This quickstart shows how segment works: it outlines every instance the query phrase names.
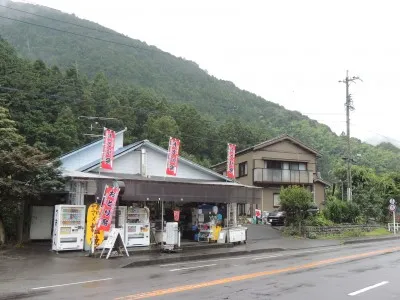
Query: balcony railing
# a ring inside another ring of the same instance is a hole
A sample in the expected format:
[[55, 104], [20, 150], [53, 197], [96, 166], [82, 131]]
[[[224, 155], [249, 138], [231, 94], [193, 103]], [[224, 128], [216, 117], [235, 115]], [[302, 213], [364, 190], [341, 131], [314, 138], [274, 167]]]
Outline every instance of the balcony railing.
[[261, 168], [257, 168], [253, 170], [253, 179], [254, 183], [276, 183], [285, 184], [283, 183], [290, 184], [309, 184], [313, 182], [313, 173], [306, 170], [305, 171], [295, 170], [271, 169]]

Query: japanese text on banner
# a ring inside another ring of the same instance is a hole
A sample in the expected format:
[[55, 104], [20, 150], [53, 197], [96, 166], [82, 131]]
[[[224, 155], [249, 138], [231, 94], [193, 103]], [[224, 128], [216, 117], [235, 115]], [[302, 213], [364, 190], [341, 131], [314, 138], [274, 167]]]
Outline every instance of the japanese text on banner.
[[107, 231], [109, 231], [112, 222], [112, 218], [116, 202], [118, 198], [119, 191], [120, 191], [119, 187], [106, 187], [105, 192], [103, 199], [100, 213], [100, 217], [97, 226], [98, 230]]
[[104, 139], [102, 156], [101, 167], [103, 169], [112, 170], [113, 166], [113, 159], [115, 144], [115, 140], [116, 134], [113, 130], [105, 128], [104, 133]]
[[228, 148], [227, 163], [227, 169], [226, 176], [229, 178], [234, 179], [235, 177], [235, 157], [236, 145], [234, 144], [228, 144]]
[[166, 173], [167, 175], [176, 176], [177, 174], [178, 161], [180, 144], [180, 140], [176, 138], [171, 137], [169, 141], [169, 145], [167, 161]]

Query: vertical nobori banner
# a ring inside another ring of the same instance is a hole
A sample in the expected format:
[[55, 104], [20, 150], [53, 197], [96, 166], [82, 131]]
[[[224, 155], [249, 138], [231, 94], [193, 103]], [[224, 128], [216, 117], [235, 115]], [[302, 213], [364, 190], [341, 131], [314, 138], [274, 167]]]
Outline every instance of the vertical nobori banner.
[[180, 145], [180, 140], [176, 138], [170, 137], [169, 144], [167, 160], [166, 173], [166, 175], [176, 176], [177, 174], [178, 161]]
[[103, 150], [102, 152], [101, 169], [103, 169], [112, 170], [113, 166], [113, 159], [115, 144], [116, 132], [110, 129], [104, 128]]
[[226, 176], [231, 179], [234, 179], [235, 177], [235, 157], [236, 145], [234, 144], [229, 144], [228, 142], [227, 159], [227, 169]]
[[116, 202], [117, 201], [120, 189], [119, 187], [111, 187], [107, 186], [104, 193], [101, 207], [100, 216], [97, 225], [97, 229], [100, 230], [105, 231], [109, 231], [112, 222], [112, 218]]

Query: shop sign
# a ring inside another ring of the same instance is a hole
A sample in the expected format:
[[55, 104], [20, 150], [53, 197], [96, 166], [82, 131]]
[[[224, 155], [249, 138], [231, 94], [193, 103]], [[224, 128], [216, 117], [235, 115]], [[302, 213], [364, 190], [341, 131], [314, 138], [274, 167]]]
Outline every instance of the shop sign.
[[180, 140], [176, 138], [170, 137], [169, 144], [167, 160], [166, 173], [166, 175], [175, 176], [177, 175], [177, 171], [179, 152], [180, 144]]
[[120, 189], [119, 187], [112, 187], [106, 186], [105, 191], [102, 202], [99, 220], [97, 224], [97, 228], [98, 230], [109, 231], [111, 226], [113, 213]]
[[87, 214], [86, 233], [86, 242], [91, 245], [92, 241], [93, 234], [94, 232], [94, 238], [93, 242], [95, 247], [99, 246], [104, 240], [104, 232], [99, 230], [95, 230], [96, 225], [99, 217], [100, 208], [100, 204], [94, 203], [89, 206]]
[[234, 144], [228, 144], [227, 163], [227, 169], [226, 176], [229, 178], [234, 179], [235, 177], [235, 157], [236, 145]]
[[115, 144], [115, 139], [116, 135], [115, 131], [105, 128], [104, 129], [103, 148], [102, 153], [101, 168], [103, 169], [112, 170], [113, 166], [113, 159]]

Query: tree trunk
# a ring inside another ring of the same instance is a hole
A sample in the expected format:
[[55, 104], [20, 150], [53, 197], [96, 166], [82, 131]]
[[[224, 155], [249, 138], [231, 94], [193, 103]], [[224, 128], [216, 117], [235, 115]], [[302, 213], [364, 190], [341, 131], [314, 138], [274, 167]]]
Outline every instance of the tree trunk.
[[0, 245], [5, 244], [5, 230], [4, 225], [2, 221], [2, 220], [0, 215]]

